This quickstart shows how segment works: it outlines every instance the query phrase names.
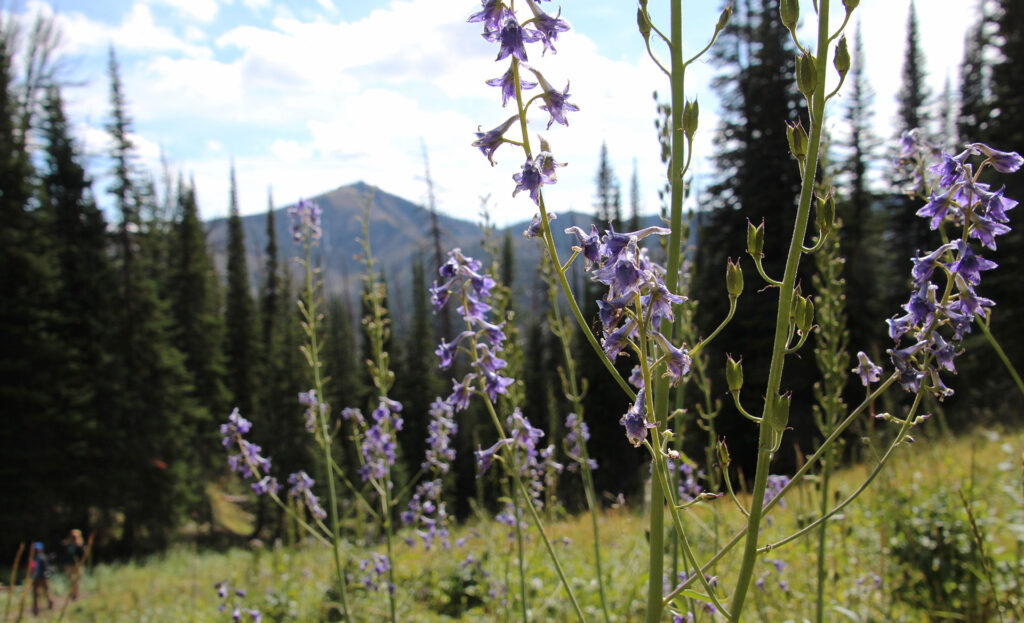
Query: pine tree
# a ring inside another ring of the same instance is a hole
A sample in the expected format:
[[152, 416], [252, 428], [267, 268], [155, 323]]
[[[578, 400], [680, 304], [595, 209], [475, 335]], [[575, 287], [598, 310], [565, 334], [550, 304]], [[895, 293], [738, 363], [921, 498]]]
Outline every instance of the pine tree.
[[[789, 33], [778, 18], [779, 0], [748, 0], [737, 7], [729, 24], [720, 36], [713, 59], [720, 70], [713, 83], [722, 100], [723, 110], [715, 138], [717, 177], [708, 189], [712, 210], [704, 215], [698, 231], [698, 251], [696, 261], [695, 298], [700, 301], [697, 324], [705, 336], [724, 318], [728, 307], [724, 281], [726, 259], [745, 256], [747, 220], [765, 223], [764, 266], [768, 275], [778, 278], [783, 273], [801, 181], [796, 160], [790, 155], [784, 122], [808, 124], [803, 115], [804, 105], [795, 87], [795, 54]], [[765, 387], [778, 298], [774, 289], [762, 290], [763, 282], [746, 256], [742, 262], [747, 287], [739, 302], [741, 311], [707, 350], [714, 387], [724, 387], [723, 366], [727, 349], [734, 357], [743, 356], [747, 383], [751, 387]], [[809, 401], [813, 371], [807, 358], [787, 363], [785, 384], [793, 393], [793, 413], [808, 414], [810, 405], [797, 406], [798, 401]], [[729, 439], [734, 456], [744, 456], [744, 444], [753, 442], [749, 427], [730, 427], [731, 418], [719, 418], [716, 428]], [[806, 262], [801, 268], [800, 279], [806, 290], [810, 283]], [[797, 421], [794, 428], [808, 430]]]
[[630, 216], [629, 225], [625, 228], [629, 231], [636, 231], [640, 229], [640, 199], [639, 176], [636, 159], [634, 157], [633, 170], [630, 187]]
[[886, 248], [880, 241], [885, 229], [886, 215], [879, 207], [876, 196], [872, 191], [869, 172], [879, 147], [879, 142], [873, 131], [873, 109], [874, 93], [868, 81], [865, 63], [861, 26], [858, 21], [854, 35], [851, 70], [845, 87], [846, 101], [844, 116], [848, 129], [846, 140], [841, 147], [845, 156], [840, 163], [844, 194], [839, 197], [838, 211], [843, 223], [843, 235], [840, 241], [842, 254], [846, 261], [850, 338], [854, 350], [870, 351], [870, 344], [882, 336], [884, 327], [878, 320], [892, 312], [882, 308], [880, 297], [887, 285], [878, 268], [887, 264], [882, 249]]
[[[992, 65], [992, 107], [989, 120], [990, 128], [983, 138], [999, 149], [1021, 151], [1024, 146], [1024, 74], [1024, 4], [1017, 0], [999, 0], [994, 16], [996, 31], [993, 41], [998, 41], [998, 55]], [[985, 296], [995, 299], [998, 305], [993, 312], [992, 331], [1020, 371], [1024, 365], [1020, 357], [1024, 349], [1024, 332], [1020, 331], [1018, 323], [1024, 308], [1024, 293], [1020, 287], [1020, 276], [1024, 266], [1024, 229], [1020, 225], [1020, 214], [1015, 214], [1012, 231], [999, 241], [998, 251], [993, 258], [999, 265], [991, 280], [986, 282]], [[1005, 196], [1024, 202], [1024, 174], [1018, 173], [1010, 175], [999, 175], [991, 180], [998, 188], [1005, 184]], [[1003, 396], [1013, 396], [1012, 392], [1004, 392]]]
[[594, 206], [598, 223], [612, 226], [617, 229], [621, 229], [621, 194], [618, 180], [610, 163], [608, 153], [607, 144], [602, 142], [599, 159], [598, 169], [595, 178], [597, 188]]
[[120, 448], [120, 452], [109, 454], [106, 508], [123, 512], [125, 525], [123, 544], [129, 553], [137, 548], [161, 547], [184, 510], [182, 503], [189, 498], [189, 488], [202, 485], [188, 480], [185, 446], [190, 440], [183, 432], [183, 422], [196, 422], [195, 406], [188, 396], [190, 388], [182, 354], [173, 345], [173, 331], [166, 302], [160, 298], [154, 279], [153, 256], [140, 218], [141, 208], [133, 171], [134, 147], [130, 137], [131, 127], [115, 54], [111, 48], [109, 65], [112, 112], [107, 128], [112, 140], [113, 180], [110, 191], [121, 217], [114, 260], [118, 275], [115, 292], [117, 358], [115, 375], [117, 403], [112, 422], [107, 423], [108, 447]]
[[56, 295], [53, 301], [54, 335], [62, 351], [56, 372], [60, 381], [51, 388], [57, 409], [52, 425], [53, 437], [49, 442], [59, 453], [52, 466], [60, 472], [48, 488], [58, 496], [67, 514], [59, 519], [87, 526], [89, 505], [95, 505], [104, 477], [98, 468], [105, 445], [100, 424], [113, 405], [112, 360], [108, 353], [114, 346], [109, 320], [113, 313], [110, 287], [114, 280], [108, 253], [106, 221], [91, 196], [91, 183], [82, 167], [78, 149], [71, 137], [59, 88], [50, 86], [44, 98], [41, 133], [44, 143], [45, 157], [40, 179], [40, 211], [46, 215], [51, 249], [56, 259]]
[[906, 40], [902, 70], [902, 83], [897, 95], [898, 110], [897, 137], [904, 131], [917, 128], [926, 133], [930, 117], [928, 106], [930, 98], [930, 90], [927, 85], [924, 54], [919, 43], [918, 23], [915, 4], [912, 0], [908, 11]]
[[255, 365], [257, 361], [255, 345], [255, 317], [247, 264], [245, 237], [238, 202], [235, 169], [232, 163], [230, 177], [230, 202], [228, 223], [227, 260], [227, 287], [225, 313], [226, 335], [225, 349], [227, 374], [226, 381], [234, 404], [246, 418], [250, 418], [256, 424], [260, 423], [256, 409], [257, 399], [256, 392]]
[[53, 302], [55, 270], [43, 214], [30, 208], [32, 167], [18, 124], [21, 113], [13, 88], [14, 25], [0, 14], [0, 342], [4, 351], [0, 362], [0, 415], [3, 419], [0, 435], [4, 458], [0, 463], [0, 477], [5, 485], [0, 488], [0, 502], [7, 511], [0, 523], [3, 534], [18, 535], [2, 541], [6, 545], [37, 528], [34, 524], [49, 516], [48, 511], [57, 501], [50, 486], [56, 465], [48, 462], [59, 457], [46, 455], [54, 447], [53, 426], [56, 405], [52, 391], [58, 379], [51, 376], [58, 359], [51, 330], [53, 320], [48, 309]]
[[988, 26], [991, 18], [986, 11], [986, 4], [984, 0], [978, 0], [978, 18], [965, 35], [964, 44], [964, 55], [960, 65], [959, 96], [959, 109], [957, 117], [957, 134], [959, 144], [985, 139], [989, 130], [989, 114], [992, 103], [991, 82], [991, 70], [986, 58], [986, 51], [991, 44]]
[[197, 202], [194, 182], [187, 185], [179, 178], [177, 185], [177, 216], [174, 223], [174, 230], [168, 238], [167, 250], [171, 263], [167, 279], [176, 332], [175, 342], [183, 353], [192, 388], [191, 396], [196, 404], [195, 419], [182, 422], [188, 438], [189, 466], [195, 470], [194, 478], [207, 478], [222, 461], [218, 447], [217, 424], [225, 419], [231, 407], [228, 391], [224, 383], [225, 363], [222, 349], [224, 330], [218, 281], [209, 252]]

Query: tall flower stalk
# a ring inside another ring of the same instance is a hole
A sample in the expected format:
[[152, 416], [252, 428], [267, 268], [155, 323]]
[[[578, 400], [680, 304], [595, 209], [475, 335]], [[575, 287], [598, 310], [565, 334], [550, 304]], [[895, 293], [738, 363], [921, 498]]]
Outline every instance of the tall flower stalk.
[[[303, 245], [304, 257], [302, 261], [305, 274], [304, 286], [299, 305], [306, 342], [302, 350], [311, 369], [315, 396], [321, 397], [325, 395], [320, 354], [321, 344], [320, 335], [322, 330], [319, 324], [321, 320], [319, 290], [315, 269], [312, 262], [312, 249], [318, 245], [321, 235], [321, 209], [315, 204], [302, 200], [290, 210], [293, 237]], [[351, 620], [349, 605], [347, 580], [341, 560], [341, 538], [338, 512], [339, 504], [334, 472], [333, 443], [329, 420], [329, 407], [324, 403], [317, 403], [313, 410], [314, 418], [313, 425], [317, 433], [317, 439], [324, 453], [324, 468], [328, 489], [328, 512], [330, 523], [328, 527], [337, 586], [345, 619]], [[310, 487], [306, 486], [304, 491], [309, 492]]]

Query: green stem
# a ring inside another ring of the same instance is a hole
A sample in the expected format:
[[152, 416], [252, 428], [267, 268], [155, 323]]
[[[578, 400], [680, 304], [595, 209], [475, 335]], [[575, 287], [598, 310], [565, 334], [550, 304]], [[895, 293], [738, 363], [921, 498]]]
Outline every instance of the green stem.
[[[332, 457], [332, 444], [326, 414], [322, 409], [317, 408], [325, 456], [325, 471], [327, 476], [330, 519], [331, 523], [329, 527], [333, 545], [332, 550], [333, 558], [344, 618], [346, 622], [352, 621], [348, 605], [347, 584], [341, 562], [338, 511], [338, 502], [333, 470], [331, 469]], [[308, 326], [309, 330], [309, 353], [317, 396], [322, 400], [324, 395], [322, 377], [320, 372], [319, 343], [317, 332], [317, 314], [314, 296], [313, 271], [311, 261], [311, 248], [308, 238], [305, 246], [306, 278], [305, 289], [306, 307], [309, 312]]]
[[[825, 558], [827, 542], [827, 523], [822, 523], [819, 532], [817, 558], [817, 593], [816, 622], [824, 623], [824, 595], [826, 580]], [[833, 452], [825, 454], [821, 476], [821, 489], [820, 508], [823, 517], [827, 512], [829, 503], [829, 490]]]
[[[594, 543], [595, 568], [598, 580], [599, 594], [605, 623], [610, 622], [604, 583], [604, 576], [602, 568], [600, 550], [600, 538], [597, 513], [599, 509], [590, 468], [589, 454], [586, 442], [581, 436], [580, 441], [581, 455], [580, 470], [583, 481], [586, 502], [590, 513]], [[566, 324], [562, 321], [561, 312], [556, 300], [552, 297], [551, 305], [553, 314], [553, 318], [562, 347], [566, 366], [566, 375], [569, 385], [570, 399], [577, 415], [582, 425], [583, 419], [583, 410], [582, 397], [579, 391], [576, 373], [575, 361], [571, 354], [569, 341], [570, 337]]]
[[774, 447], [774, 428], [771, 424], [782, 378], [789, 321], [789, 313], [794, 294], [794, 287], [809, 215], [818, 161], [818, 154], [824, 115], [825, 98], [824, 94], [827, 71], [829, 0], [819, 0], [817, 56], [815, 60], [816, 72], [819, 77], [811, 102], [811, 129], [796, 221], [788, 253], [777, 313], [773, 351], [765, 395], [766, 399], [762, 418], [765, 422], [760, 426], [757, 460], [751, 507], [742, 561], [730, 607], [733, 623], [740, 621], [747, 591], [751, 582], [757, 555], [760, 521], [762, 516], [764, 495]]
[[[518, 566], [520, 595], [522, 610], [522, 617], [523, 623], [528, 623], [528, 602], [526, 589], [525, 576], [524, 553], [522, 528], [519, 517], [519, 492], [514, 486], [511, 495], [513, 503], [516, 541], [517, 545], [517, 562]], [[518, 470], [518, 466], [514, 466], [513, 469]]]
[[1015, 382], [1020, 392], [1024, 395], [1024, 383], [1006, 354], [990, 331], [989, 321], [978, 318], [977, 322], [994, 350], [1005, 366]]
[[395, 598], [395, 594], [397, 587], [394, 580], [393, 533], [390, 493], [391, 475], [390, 467], [386, 467], [383, 496], [381, 498], [382, 504], [381, 513], [385, 529], [386, 547], [388, 562], [388, 574], [389, 586], [387, 591], [389, 600], [389, 611], [391, 623], [397, 623], [397, 616]]

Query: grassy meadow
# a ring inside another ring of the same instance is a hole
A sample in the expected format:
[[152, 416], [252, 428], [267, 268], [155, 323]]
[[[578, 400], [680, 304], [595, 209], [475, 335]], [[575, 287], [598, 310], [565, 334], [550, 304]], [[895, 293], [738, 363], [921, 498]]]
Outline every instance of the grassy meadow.
[[[956, 439], [923, 438], [903, 448], [876, 482], [828, 526], [829, 621], [1000, 621], [996, 605], [1001, 603], [1003, 621], [1021, 620], [1024, 610], [1024, 499], [1022, 492], [1022, 456], [1024, 433], [980, 430]], [[341, 617], [332, 609], [330, 553], [319, 546], [285, 547], [254, 543], [225, 552], [203, 551], [183, 543], [161, 555], [132, 563], [96, 565], [84, 575], [81, 599], [68, 606], [63, 621], [106, 623], [182, 622], [201, 623], [229, 621], [235, 604], [260, 609], [264, 621], [338, 621]], [[398, 613], [401, 621], [518, 621], [516, 610], [509, 610], [504, 595], [518, 595], [515, 546], [505, 526], [483, 518], [457, 528], [454, 537], [467, 539], [461, 548], [429, 550], [400, 544], [395, 554]], [[816, 536], [809, 536], [764, 554], [759, 562], [747, 621], [810, 621], [814, 608]], [[641, 513], [622, 508], [607, 509], [601, 519], [602, 549], [614, 622], [641, 620], [646, 588], [645, 527]], [[590, 620], [601, 619], [591, 562], [592, 548], [588, 516], [549, 517], [549, 528]], [[575, 621], [542, 547], [534, 533], [526, 551], [531, 621]], [[696, 549], [706, 558], [741, 527], [728, 496], [689, 511]], [[764, 529], [764, 543], [779, 541], [813, 517], [818, 503], [814, 482], [807, 482], [790, 496]], [[365, 548], [353, 546], [347, 550], [357, 621], [379, 621], [387, 617], [386, 595], [363, 588], [357, 561], [368, 556]], [[4, 595], [7, 620], [57, 621], [66, 595], [66, 581], [58, 573], [51, 582], [57, 610], [31, 617], [31, 598], [20, 586]], [[842, 470], [834, 480], [838, 500], [859, 485], [868, 470], [857, 466]], [[223, 581], [246, 592], [244, 599], [231, 592], [223, 612], [214, 584]], [[736, 560], [727, 556], [714, 571], [726, 585]], [[17, 616], [24, 593], [24, 614]], [[964, 499], [975, 518], [970, 521]]]

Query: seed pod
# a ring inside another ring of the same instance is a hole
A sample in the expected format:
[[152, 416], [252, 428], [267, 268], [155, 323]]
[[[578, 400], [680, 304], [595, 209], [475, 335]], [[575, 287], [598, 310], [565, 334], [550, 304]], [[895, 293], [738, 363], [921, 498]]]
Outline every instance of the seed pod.
[[797, 64], [797, 79], [798, 87], [801, 92], [807, 99], [811, 98], [818, 84], [818, 79], [814, 56], [808, 52], [803, 55], [799, 60]]
[[730, 392], [738, 392], [742, 389], [743, 382], [742, 356], [739, 360], [732, 360], [731, 355], [727, 355], [726, 372], [727, 382]]
[[824, 235], [831, 231], [834, 227], [835, 216], [836, 208], [834, 196], [830, 193], [824, 198], [817, 198], [816, 205], [816, 224], [820, 232]]
[[756, 228], [748, 218], [747, 239], [747, 250], [748, 254], [755, 258], [763, 257], [764, 235], [764, 219]]
[[808, 137], [806, 131], [802, 126], [802, 121], [798, 120], [797, 124], [791, 124], [787, 123], [787, 137], [791, 152], [801, 163], [805, 158], [808, 145]]
[[727, 289], [730, 298], [735, 299], [742, 293], [744, 287], [743, 274], [738, 259], [735, 263], [729, 258], [727, 262], [727, 269], [726, 273]]
[[646, 41], [648, 41], [651, 33], [652, 27], [648, 17], [643, 7], [637, 9], [637, 23], [641, 34]]
[[731, 464], [731, 459], [724, 437], [716, 443], [716, 451], [720, 465], [723, 467], [727, 467]]
[[798, 306], [796, 318], [796, 325], [799, 331], [806, 332], [813, 326], [814, 312], [814, 304], [810, 297], [801, 297]]
[[780, 14], [783, 25], [792, 32], [796, 27], [799, 17], [799, 5], [798, 0], [782, 0], [780, 4]]
[[687, 101], [684, 105], [683, 120], [683, 129], [684, 133], [688, 139], [692, 139], [698, 127], [699, 109], [698, 102], [695, 100], [691, 102]]
[[733, 10], [731, 5], [724, 9], [721, 14], [716, 25], [716, 32], [723, 30], [727, 25], [731, 17]]
[[849, 70], [851, 65], [851, 60], [846, 37], [841, 37], [836, 49], [833, 62], [834, 66], [842, 79]]

